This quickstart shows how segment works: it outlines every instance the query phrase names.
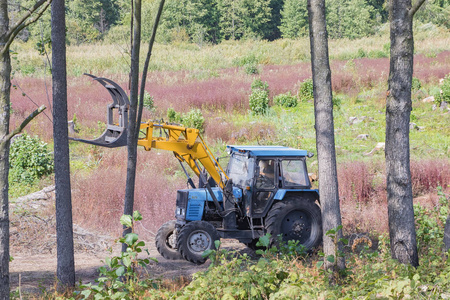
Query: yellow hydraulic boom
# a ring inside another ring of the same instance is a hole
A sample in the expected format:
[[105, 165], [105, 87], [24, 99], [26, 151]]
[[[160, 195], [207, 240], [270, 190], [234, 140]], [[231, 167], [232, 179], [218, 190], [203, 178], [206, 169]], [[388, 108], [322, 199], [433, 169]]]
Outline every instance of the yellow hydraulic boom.
[[[140, 125], [140, 130], [144, 131], [145, 137], [139, 138], [138, 145], [142, 146], [149, 152], [152, 148], [172, 151], [180, 162], [186, 162], [189, 167], [193, 170], [196, 175], [200, 177], [201, 173], [197, 160], [201, 163], [208, 173], [222, 189], [225, 187], [223, 180], [228, 180], [228, 177], [200, 135], [199, 130], [194, 128], [188, 128], [177, 125], [166, 123], [156, 123], [149, 121]], [[154, 136], [155, 130], [159, 130], [159, 136]], [[222, 178], [221, 174], [226, 177]]]

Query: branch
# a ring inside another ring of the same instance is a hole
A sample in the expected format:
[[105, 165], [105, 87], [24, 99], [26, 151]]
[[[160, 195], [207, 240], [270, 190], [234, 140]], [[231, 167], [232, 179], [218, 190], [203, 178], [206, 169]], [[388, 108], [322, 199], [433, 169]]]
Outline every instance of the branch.
[[16, 135], [20, 133], [28, 124], [31, 120], [32, 120], [38, 115], [46, 109], [46, 106], [43, 105], [41, 106], [30, 114], [21, 124], [20, 126], [15, 129], [10, 133], [3, 138], [0, 142], [2, 144], [10, 140]]
[[[9, 48], [14, 39], [20, 32], [20, 31], [38, 20], [49, 6], [52, 0], [41, 0], [35, 4], [22, 18], [22, 19], [17, 22], [9, 31], [6, 35], [8, 39], [0, 52], [0, 55], [3, 55], [5, 51]], [[46, 2], [47, 2], [43, 8], [32, 18], [29, 17], [42, 6]]]
[[413, 5], [409, 11], [409, 16], [412, 18], [417, 11], [422, 5], [425, 1], [426, 0], [417, 0]]

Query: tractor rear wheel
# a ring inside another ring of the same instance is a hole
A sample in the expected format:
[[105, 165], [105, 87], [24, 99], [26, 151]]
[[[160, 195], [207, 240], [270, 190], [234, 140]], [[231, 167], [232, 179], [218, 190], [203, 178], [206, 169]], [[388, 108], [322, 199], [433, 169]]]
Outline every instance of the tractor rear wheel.
[[311, 200], [296, 196], [288, 198], [273, 205], [272, 209], [269, 212], [266, 221], [266, 226], [267, 232], [271, 234], [271, 245], [278, 245], [278, 235], [281, 235], [283, 243], [292, 240], [296, 240], [305, 247], [308, 252], [318, 246], [322, 240], [322, 220], [320, 207]]
[[205, 263], [206, 259], [202, 255], [205, 251], [211, 249], [215, 249], [215, 241], [221, 239], [217, 231], [213, 225], [207, 222], [203, 221], [194, 221], [188, 223], [183, 227], [181, 229], [178, 235], [177, 242], [178, 249], [183, 257], [187, 260], [193, 263], [197, 264], [201, 264]]
[[176, 248], [176, 235], [174, 234], [176, 221], [175, 220], [171, 220], [162, 225], [158, 231], [156, 237], [155, 241], [156, 247], [159, 253], [165, 258], [171, 260], [175, 260], [182, 259], [182, 256]]

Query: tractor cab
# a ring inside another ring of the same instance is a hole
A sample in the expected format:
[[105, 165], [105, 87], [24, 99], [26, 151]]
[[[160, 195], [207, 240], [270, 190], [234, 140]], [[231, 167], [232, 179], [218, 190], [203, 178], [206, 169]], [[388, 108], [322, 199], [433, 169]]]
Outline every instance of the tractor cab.
[[245, 216], [253, 218], [260, 218], [265, 216], [272, 205], [274, 201], [282, 199], [287, 192], [310, 190], [311, 186], [306, 167], [306, 157], [311, 156], [308, 151], [279, 146], [227, 146], [230, 157], [226, 173], [233, 181], [233, 185], [243, 190], [243, 201]]

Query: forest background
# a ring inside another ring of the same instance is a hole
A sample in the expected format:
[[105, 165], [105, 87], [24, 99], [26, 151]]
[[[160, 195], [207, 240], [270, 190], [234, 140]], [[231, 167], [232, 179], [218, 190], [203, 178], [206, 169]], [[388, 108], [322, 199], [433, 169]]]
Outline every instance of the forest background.
[[[269, 1], [263, 0], [167, 1], [158, 33], [148, 79], [145, 118], [169, 120], [201, 128], [215, 154], [225, 156], [225, 144], [274, 144], [315, 150], [315, 139], [306, 0]], [[345, 234], [368, 233], [377, 240], [379, 235], [387, 232], [387, 218], [384, 153], [378, 145], [384, 142], [385, 104], [389, 66], [389, 30], [386, 1], [328, 0], [327, 5], [327, 26], [329, 31], [340, 196]], [[413, 86], [413, 110], [411, 114], [411, 168], [415, 201], [428, 209], [419, 212], [430, 217], [441, 204], [436, 189], [439, 185], [448, 193], [450, 178], [450, 115], [446, 106], [450, 96], [449, 0], [430, 0], [416, 13], [414, 27], [416, 51]], [[96, 137], [103, 131], [106, 105], [110, 102], [107, 93], [81, 74], [86, 73], [108, 77], [127, 88], [129, 67], [129, 32], [131, 17], [127, 1], [75, 1], [66, 1], [69, 90], [69, 118], [73, 116], [74, 126], [71, 134], [80, 137]], [[109, 234], [120, 234], [121, 228], [118, 221], [122, 211], [126, 166], [126, 149], [102, 149], [71, 142], [71, 170], [73, 193], [74, 223]], [[13, 60], [12, 124], [18, 124], [38, 104], [52, 103], [45, 93], [50, 81], [50, 15], [47, 11], [41, 20], [25, 30], [11, 48]], [[150, 240], [160, 225], [173, 217], [176, 190], [186, 186], [184, 175], [169, 152], [146, 153], [140, 149], [135, 208], [142, 212], [144, 219], [136, 229], [144, 239]], [[36, 136], [36, 147], [12, 145], [12, 162], [16, 152], [20, 162], [33, 161], [22, 153], [48, 153], [34, 168], [37, 174], [29, 174], [12, 169], [11, 174], [20, 174], [24, 178], [10, 177], [12, 204], [17, 197], [42, 188], [52, 183], [51, 151], [44, 149], [41, 140], [52, 144], [51, 117], [41, 115], [27, 129], [27, 135]], [[35, 237], [24, 239], [12, 238], [12, 252], [25, 248], [32, 254], [40, 250], [31, 243], [53, 230], [51, 222], [36, 229], [22, 221], [27, 212], [16, 208], [12, 214], [11, 227], [27, 226]], [[148, 40], [158, 1], [143, 1], [143, 41]], [[13, 23], [15, 13], [30, 5], [32, 1], [10, 1]], [[317, 172], [317, 159], [307, 161], [310, 172]], [[424, 247], [432, 241], [423, 235], [419, 247]], [[422, 102], [428, 96], [435, 96], [431, 102]]]

